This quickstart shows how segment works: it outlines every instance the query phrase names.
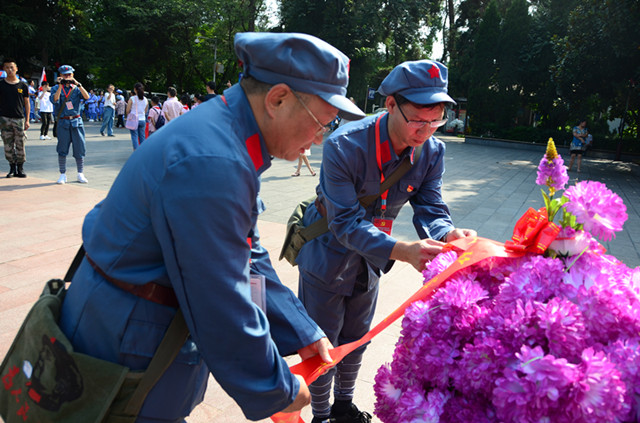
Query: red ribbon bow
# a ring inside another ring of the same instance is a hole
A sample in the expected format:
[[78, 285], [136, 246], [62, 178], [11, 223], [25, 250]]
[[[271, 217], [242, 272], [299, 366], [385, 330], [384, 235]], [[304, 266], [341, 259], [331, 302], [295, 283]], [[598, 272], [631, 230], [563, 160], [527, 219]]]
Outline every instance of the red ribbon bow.
[[516, 252], [528, 252], [538, 254], [544, 253], [551, 243], [554, 241], [561, 229], [557, 224], [548, 221], [546, 208], [542, 208], [537, 211], [530, 207], [525, 214], [518, 220], [514, 229], [512, 239], [505, 242], [505, 249]]

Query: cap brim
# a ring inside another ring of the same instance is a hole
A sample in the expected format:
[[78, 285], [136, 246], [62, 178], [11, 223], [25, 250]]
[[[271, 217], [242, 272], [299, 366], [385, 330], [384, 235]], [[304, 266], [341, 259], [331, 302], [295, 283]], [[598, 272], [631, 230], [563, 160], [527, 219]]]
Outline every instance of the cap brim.
[[416, 104], [425, 105], [439, 103], [443, 102], [446, 103], [457, 104], [449, 95], [443, 92], [418, 92], [408, 93], [398, 92], [408, 100]]
[[326, 93], [318, 93], [317, 95], [331, 105], [335, 107], [339, 110], [338, 114], [341, 118], [352, 121], [357, 120], [364, 118], [367, 115], [360, 109], [350, 100], [342, 95]]

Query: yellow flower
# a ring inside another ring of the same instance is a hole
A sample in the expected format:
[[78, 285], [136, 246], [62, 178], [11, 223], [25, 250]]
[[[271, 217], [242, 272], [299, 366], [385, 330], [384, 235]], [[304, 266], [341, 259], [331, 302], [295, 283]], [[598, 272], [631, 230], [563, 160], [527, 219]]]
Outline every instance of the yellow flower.
[[555, 144], [553, 140], [553, 138], [549, 138], [547, 146], [546, 155], [547, 160], [550, 162], [557, 157], [558, 157], [558, 155]]

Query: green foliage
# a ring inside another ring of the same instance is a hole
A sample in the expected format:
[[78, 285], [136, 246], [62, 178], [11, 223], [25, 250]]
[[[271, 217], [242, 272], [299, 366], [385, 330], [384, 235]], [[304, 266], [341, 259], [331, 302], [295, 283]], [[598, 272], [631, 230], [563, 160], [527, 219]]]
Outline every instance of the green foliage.
[[348, 95], [354, 97], [360, 107], [364, 107], [365, 98], [368, 86], [376, 88], [389, 71], [396, 65], [406, 60], [415, 60], [428, 57], [435, 37], [441, 1], [417, 0], [398, 0], [391, 2], [379, 0], [282, 0], [280, 11], [282, 30], [289, 32], [300, 32], [312, 34], [337, 47], [351, 59], [350, 81]]
[[[623, 149], [637, 150], [640, 119], [640, 40], [636, 31], [640, 16], [639, 0], [279, 0], [280, 23], [270, 22], [261, 13], [267, 3], [263, 0], [69, 0], [17, 0], [0, 2], [2, 55], [16, 58], [21, 76], [38, 78], [44, 65], [50, 78], [60, 64], [71, 64], [85, 86], [103, 89], [110, 83], [128, 90], [139, 80], [150, 90], [164, 92], [169, 85], [191, 93], [204, 92], [205, 82], [213, 78], [215, 62], [224, 66], [224, 73], [215, 75], [219, 93], [228, 81], [236, 82], [239, 70], [232, 43], [236, 32], [259, 30], [308, 32], [330, 42], [351, 58], [349, 95], [354, 97], [363, 108], [368, 87], [377, 88], [389, 71], [402, 61], [431, 58], [434, 39], [440, 31], [446, 41], [444, 57], [449, 59], [450, 93], [454, 98], [466, 98], [472, 134], [546, 143], [549, 134], [559, 140], [570, 139], [568, 133], [577, 118], [586, 117], [597, 147], [623, 145]], [[607, 120], [624, 118], [615, 134], [609, 134]]]

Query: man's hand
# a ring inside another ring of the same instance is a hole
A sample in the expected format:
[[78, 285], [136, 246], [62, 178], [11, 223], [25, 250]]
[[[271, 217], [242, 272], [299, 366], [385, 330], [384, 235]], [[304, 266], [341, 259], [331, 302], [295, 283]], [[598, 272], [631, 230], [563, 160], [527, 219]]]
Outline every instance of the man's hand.
[[30, 125], [28, 115], [27, 118], [25, 120], [24, 129], [25, 131], [29, 129]]
[[445, 240], [447, 243], [460, 238], [471, 237], [476, 237], [478, 233], [474, 230], [457, 228], [448, 233], [445, 237]]
[[442, 251], [445, 243], [430, 239], [421, 240], [419, 241], [411, 242], [397, 241], [391, 253], [390, 259], [406, 262], [412, 265], [416, 270], [420, 271], [424, 270], [426, 262], [431, 260]]
[[329, 350], [333, 347], [329, 341], [326, 337], [324, 337], [317, 341], [298, 350], [298, 353], [303, 360], [319, 354], [323, 361], [330, 364], [333, 360], [330, 355]]
[[300, 383], [300, 387], [298, 392], [293, 402], [287, 407], [280, 412], [284, 413], [290, 413], [298, 411], [310, 403], [311, 399], [310, 393], [305, 381], [303, 377], [299, 375], [293, 375], [298, 379]]

